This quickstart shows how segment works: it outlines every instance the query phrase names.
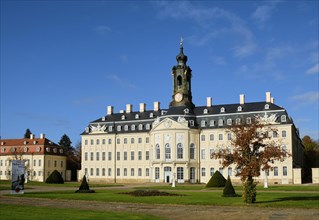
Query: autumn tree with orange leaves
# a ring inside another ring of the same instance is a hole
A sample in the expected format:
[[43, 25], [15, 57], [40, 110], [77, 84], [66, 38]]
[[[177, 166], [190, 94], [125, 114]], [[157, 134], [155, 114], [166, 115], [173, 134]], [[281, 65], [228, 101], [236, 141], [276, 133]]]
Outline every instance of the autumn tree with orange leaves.
[[262, 170], [272, 169], [271, 165], [276, 161], [282, 161], [290, 155], [285, 150], [280, 147], [280, 144], [272, 140], [269, 134], [277, 131], [271, 126], [263, 123], [258, 117], [249, 124], [233, 125], [227, 132], [231, 133], [232, 137], [231, 141], [232, 149], [226, 148], [212, 154], [211, 157], [217, 159], [221, 159], [222, 166], [225, 167], [235, 164], [237, 172], [235, 176], [240, 176], [243, 183], [243, 198], [245, 203], [254, 203], [256, 200], [256, 187], [257, 183], [253, 178], [260, 176]]

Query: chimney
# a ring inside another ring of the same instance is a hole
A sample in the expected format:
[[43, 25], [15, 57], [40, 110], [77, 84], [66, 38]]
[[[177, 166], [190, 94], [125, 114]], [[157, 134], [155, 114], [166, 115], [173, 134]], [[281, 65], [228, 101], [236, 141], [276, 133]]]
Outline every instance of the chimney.
[[245, 104], [245, 95], [244, 94], [240, 94], [240, 105]]
[[210, 97], [208, 97], [206, 98], [207, 102], [207, 107], [211, 107], [212, 105], [212, 98]]
[[154, 111], [159, 111], [160, 109], [160, 102], [154, 102]]
[[144, 112], [146, 108], [146, 104], [144, 103], [140, 103], [140, 112]]
[[126, 104], [126, 111], [127, 113], [131, 113], [132, 111], [132, 105], [130, 104]]
[[113, 106], [108, 106], [107, 109], [107, 115], [112, 115], [113, 113]]
[[124, 110], [120, 110], [120, 113], [125, 113], [125, 111]]
[[271, 97], [271, 103], [274, 104], [274, 100], [275, 101], [273, 97]]
[[40, 135], [40, 139], [45, 139], [45, 134], [41, 133]]
[[266, 92], [266, 102], [270, 103], [271, 101], [271, 93], [270, 92]]
[[30, 139], [34, 139], [35, 137], [35, 135], [34, 134], [30, 134]]

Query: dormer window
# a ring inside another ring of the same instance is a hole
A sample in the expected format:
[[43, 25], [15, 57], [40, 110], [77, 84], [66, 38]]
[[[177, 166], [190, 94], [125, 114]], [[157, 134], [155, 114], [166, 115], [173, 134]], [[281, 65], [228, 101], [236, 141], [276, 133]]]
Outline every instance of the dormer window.
[[194, 120], [190, 120], [190, 122], [189, 120], [190, 126], [194, 126]]
[[215, 125], [215, 121], [214, 120], [210, 120], [210, 127], [216, 126]]
[[28, 150], [28, 147], [24, 147], [24, 152], [25, 154]]
[[241, 119], [240, 118], [236, 118], [236, 125], [240, 125], [241, 123]]
[[246, 124], [251, 124], [251, 118], [249, 117], [247, 118], [246, 119]]
[[153, 113], [150, 113], [149, 117], [152, 118], [153, 118]]
[[203, 112], [203, 114], [207, 114], [208, 113], [208, 109], [204, 109]]
[[125, 131], [128, 131], [128, 125], [125, 125], [124, 128]]
[[225, 108], [223, 106], [220, 110], [221, 113], [224, 113], [225, 112]]
[[134, 131], [135, 129], [135, 125], [131, 125], [131, 130]]
[[150, 124], [146, 124], [146, 129], [149, 130], [150, 130]]
[[26, 141], [24, 141], [24, 145], [25, 145], [29, 142]]
[[5, 142], [1, 142], [2, 147], [4, 144], [5, 146]]
[[206, 125], [206, 124], [205, 120], [202, 120], [201, 123], [201, 127], [205, 127]]
[[37, 144], [37, 141], [33, 141], [33, 144]]
[[48, 146], [46, 149], [47, 152], [50, 152], [50, 148]]
[[237, 111], [242, 111], [242, 106], [238, 106]]
[[122, 115], [121, 118], [123, 120], [125, 120], [125, 115]]
[[5, 148], [1, 148], [1, 153], [4, 153], [5, 152]]
[[232, 125], [232, 119], [227, 119], [227, 125]]
[[269, 109], [269, 104], [266, 104], [264, 108], [267, 110]]
[[102, 117], [102, 121], [105, 121], [105, 117]]
[[119, 124], [117, 127], [117, 131], [121, 131], [121, 126]]
[[218, 126], [223, 126], [224, 122], [223, 119], [219, 119], [218, 122]]
[[286, 115], [282, 115], [281, 118], [281, 122], [286, 122], [287, 120], [287, 119]]
[[113, 128], [112, 126], [109, 126], [108, 130], [110, 131], [108, 132], [112, 132]]
[[55, 147], [53, 150], [54, 153], [57, 153], [57, 149]]
[[63, 149], [59, 149], [59, 151], [62, 155], [63, 153]]
[[187, 114], [189, 113], [189, 109], [187, 107], [185, 110], [184, 108], [184, 113]]
[[143, 128], [143, 124], [139, 124], [138, 128], [140, 129], [138, 130], [142, 130]]
[[135, 116], [135, 119], [139, 119], [139, 115], [137, 113]]

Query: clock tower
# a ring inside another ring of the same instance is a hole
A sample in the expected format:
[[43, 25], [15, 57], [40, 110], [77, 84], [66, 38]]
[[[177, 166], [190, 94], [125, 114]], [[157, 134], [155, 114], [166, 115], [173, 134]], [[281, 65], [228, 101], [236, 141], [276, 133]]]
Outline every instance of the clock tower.
[[191, 71], [192, 71], [190, 67], [186, 65], [187, 60], [187, 56], [183, 54], [183, 40], [181, 37], [180, 48], [180, 53], [176, 56], [177, 64], [178, 65], [173, 66], [172, 70], [173, 84], [173, 89], [172, 100], [170, 103], [170, 107], [185, 106], [186, 106], [192, 109], [196, 106], [192, 103], [191, 84], [191, 79], [192, 75]]

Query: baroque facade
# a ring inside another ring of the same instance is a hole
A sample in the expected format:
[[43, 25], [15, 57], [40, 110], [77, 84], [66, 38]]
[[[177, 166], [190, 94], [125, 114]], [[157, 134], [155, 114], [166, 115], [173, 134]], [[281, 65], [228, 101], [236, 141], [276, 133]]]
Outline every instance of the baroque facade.
[[36, 138], [32, 133], [30, 138], [16, 139], [2, 139], [0, 149], [0, 180], [7, 180], [11, 179], [12, 164], [12, 160], [25, 160], [25, 177], [30, 181], [35, 181], [44, 182], [51, 173], [55, 170], [61, 173], [61, 174], [65, 181], [66, 169], [66, 157], [65, 153], [61, 147], [53, 142], [46, 138], [44, 134], [41, 134], [39, 138]]
[[[108, 106], [106, 115], [89, 123], [82, 135], [82, 167], [79, 178], [85, 175], [92, 181], [109, 182], [165, 182], [170, 183], [173, 179], [180, 183], [188, 182], [193, 183], [207, 183], [216, 170], [220, 171], [225, 177], [230, 176], [233, 181], [240, 181], [239, 177], [235, 177], [236, 171], [234, 166], [222, 168], [219, 160], [211, 159], [210, 154], [222, 148], [230, 147], [231, 136], [226, 130], [235, 124], [244, 123], [249, 124], [257, 116], [278, 130], [270, 135], [281, 143], [281, 147], [288, 151], [292, 156], [281, 162], [275, 162], [273, 171], [266, 171], [269, 183], [287, 184], [292, 183], [301, 183], [301, 174], [303, 147], [297, 130], [292, 120], [288, 115], [285, 109], [275, 104], [270, 92], [266, 92], [266, 100], [261, 102], [245, 103], [245, 95], [240, 95], [239, 103], [220, 105], [212, 105], [212, 99], [208, 96], [206, 106], [195, 106], [192, 100], [192, 91], [191, 87], [192, 71], [187, 64], [187, 57], [183, 51], [182, 41], [180, 47], [180, 53], [176, 56], [177, 64], [172, 69], [173, 90], [172, 99], [168, 109], [161, 109], [159, 102], [154, 102], [153, 110], [147, 110], [145, 103], [140, 103], [138, 111], [133, 111], [131, 103], [126, 105], [126, 110], [115, 114], [112, 106]], [[263, 180], [265, 176], [260, 176], [259, 180]]]

